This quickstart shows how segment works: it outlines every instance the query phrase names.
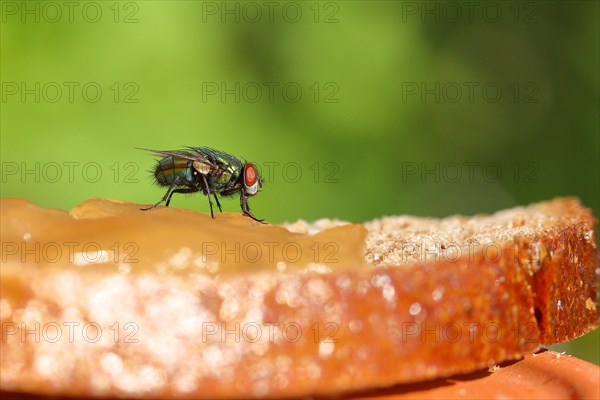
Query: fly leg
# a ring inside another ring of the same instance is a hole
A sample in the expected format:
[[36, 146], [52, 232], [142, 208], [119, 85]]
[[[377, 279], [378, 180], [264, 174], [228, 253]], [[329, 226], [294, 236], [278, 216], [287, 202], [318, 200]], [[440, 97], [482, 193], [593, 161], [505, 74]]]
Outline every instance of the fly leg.
[[146, 211], [156, 208], [159, 205], [166, 202], [166, 207], [168, 207], [170, 203], [172, 195], [175, 193], [192, 193], [198, 191], [192, 188], [186, 189], [177, 189], [178, 186], [189, 186], [185, 181], [177, 177], [171, 184], [167, 192], [163, 198], [158, 202], [152, 206], [147, 208], [141, 208], [141, 210]]
[[166, 207], [168, 207], [170, 203], [173, 193], [177, 192], [174, 190], [173, 192], [172, 190], [165, 204]]
[[[213, 205], [211, 198], [211, 195], [207, 180], [206, 181], [206, 176], [203, 174], [201, 174], [205, 187], [205, 192], [207, 195], [209, 202], [211, 214], [211, 216], [214, 220]], [[219, 204], [219, 209], [221, 208]], [[215, 197], [216, 199], [216, 194]]]
[[220, 211], [221, 213], [222, 211], [222, 209], [218, 198], [215, 192], [214, 194], [213, 194], [216, 201], [218, 207]]
[[169, 188], [167, 192], [162, 199], [155, 204], [150, 207], [146, 208], [142, 208], [139, 210], [147, 211], [155, 208], [160, 204], [166, 202], [167, 202], [167, 207], [168, 205], [171, 197], [174, 191], [176, 186], [176, 182], [174, 181]]
[[170, 203], [172, 195], [175, 193], [194, 193], [198, 191], [195, 189], [189, 188], [191, 189], [177, 189], [172, 191], [171, 194], [165, 204], [168, 207]]
[[243, 192], [242, 191], [240, 198], [240, 205], [244, 214], [248, 216], [254, 220], [261, 223], [265, 223], [263, 219], [257, 219], [250, 211], [246, 196], [245, 196]]

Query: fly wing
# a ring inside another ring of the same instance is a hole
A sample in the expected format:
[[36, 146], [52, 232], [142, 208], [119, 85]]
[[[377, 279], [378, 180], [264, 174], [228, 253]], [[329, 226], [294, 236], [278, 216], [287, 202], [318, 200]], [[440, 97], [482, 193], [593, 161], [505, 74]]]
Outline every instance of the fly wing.
[[191, 160], [195, 160], [198, 158], [197, 155], [187, 151], [175, 150], [157, 150], [141, 148], [136, 148], [138, 149], [150, 152], [151, 153], [156, 156], [163, 157], [169, 157], [171, 156]]
[[226, 170], [232, 170], [239, 171], [243, 167], [243, 163], [237, 158], [231, 155], [215, 149], [207, 147], [186, 147], [197, 155], [207, 158], [212, 164], [218, 165], [221, 169]]
[[195, 169], [205, 175], [210, 172], [218, 168], [218, 166], [207, 157], [201, 153], [182, 150], [156, 150], [141, 148], [136, 148], [138, 149], [150, 152], [154, 155], [162, 158], [171, 157], [181, 158], [193, 161], [193, 165]]

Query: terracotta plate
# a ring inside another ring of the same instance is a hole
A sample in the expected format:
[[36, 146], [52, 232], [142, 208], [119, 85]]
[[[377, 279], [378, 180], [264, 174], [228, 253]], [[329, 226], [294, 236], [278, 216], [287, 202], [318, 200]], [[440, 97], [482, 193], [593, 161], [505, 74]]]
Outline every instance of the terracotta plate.
[[[446, 399], [452, 398], [465, 399], [532, 399], [541, 398], [596, 399], [600, 398], [600, 367], [570, 356], [552, 351], [543, 351], [536, 354], [528, 355], [524, 359], [503, 364], [484, 371], [426, 382], [406, 385], [400, 385], [390, 388], [343, 396], [336, 396], [337, 399]], [[5, 400], [40, 400], [48, 398], [29, 394], [0, 392], [1, 398]]]

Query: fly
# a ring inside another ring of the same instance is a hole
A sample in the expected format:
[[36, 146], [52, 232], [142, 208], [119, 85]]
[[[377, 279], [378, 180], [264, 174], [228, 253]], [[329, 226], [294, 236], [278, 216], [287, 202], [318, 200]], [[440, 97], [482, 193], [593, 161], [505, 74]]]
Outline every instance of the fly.
[[265, 221], [255, 217], [250, 211], [247, 198], [254, 196], [262, 187], [262, 181], [254, 164], [246, 162], [226, 153], [208, 147], [186, 147], [185, 150], [168, 151], [143, 149], [152, 153], [160, 158], [157, 162], [154, 172], [154, 176], [158, 185], [169, 187], [163, 198], [151, 207], [140, 209], [145, 211], [150, 210], [163, 203], [168, 207], [173, 193], [192, 193], [201, 192], [208, 197], [212, 218], [214, 218], [212, 196], [215, 200], [220, 211], [222, 211], [218, 196], [228, 197], [239, 193], [242, 213], [259, 222]]

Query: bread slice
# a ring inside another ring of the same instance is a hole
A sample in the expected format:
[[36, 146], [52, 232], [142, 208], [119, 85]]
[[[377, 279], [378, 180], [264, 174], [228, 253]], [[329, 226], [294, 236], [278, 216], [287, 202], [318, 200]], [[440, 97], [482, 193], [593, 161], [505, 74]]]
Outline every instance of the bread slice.
[[[595, 232], [596, 220], [589, 209], [583, 207], [577, 198], [558, 198], [554, 200], [497, 212], [493, 215], [455, 216], [439, 219], [399, 216], [385, 217], [364, 224], [368, 230], [365, 260], [374, 267], [401, 267], [423, 264], [471, 262], [477, 255], [492, 262], [517, 264], [529, 277], [534, 305], [534, 314], [539, 325], [541, 343], [548, 345], [573, 339], [587, 332], [597, 325], [598, 319], [596, 290], [600, 274]], [[292, 231], [313, 234], [330, 227], [344, 225], [341, 221], [320, 220], [312, 225], [302, 221], [287, 225]]]
[[[184, 209], [160, 208], [151, 213], [140, 213], [136, 204], [93, 199], [67, 213], [42, 209], [20, 199], [2, 199], [2, 262], [0, 288], [0, 315], [2, 322], [0, 381], [2, 390], [56, 395], [203, 398], [234, 397], [274, 397], [330, 394], [418, 381], [472, 371], [531, 353], [542, 344], [558, 343], [586, 333], [598, 324], [597, 286], [600, 275], [594, 216], [574, 198], [561, 198], [486, 216], [437, 218], [387, 217], [356, 226], [337, 221], [264, 226], [235, 214], [218, 214], [216, 219]], [[299, 250], [302, 256], [256, 257], [250, 253], [268, 242]], [[51, 257], [52, 244], [77, 249], [68, 256]], [[79, 247], [92, 243], [98, 246], [92, 263]], [[135, 255], [121, 253], [127, 243], [134, 245]], [[307, 254], [321, 254], [313, 261]]]

